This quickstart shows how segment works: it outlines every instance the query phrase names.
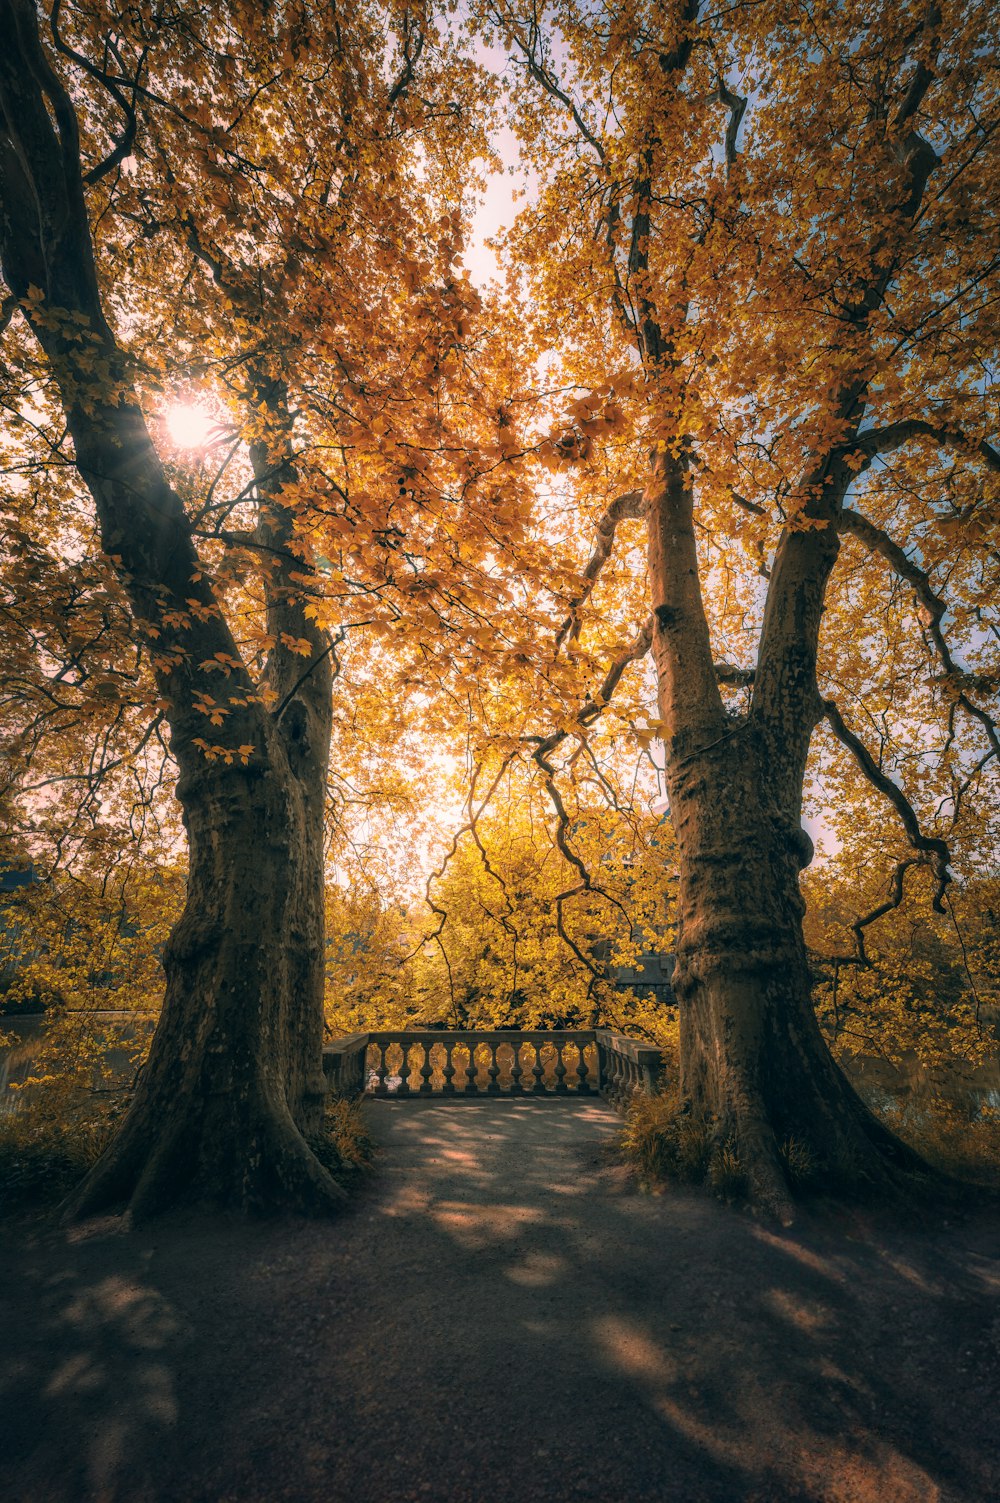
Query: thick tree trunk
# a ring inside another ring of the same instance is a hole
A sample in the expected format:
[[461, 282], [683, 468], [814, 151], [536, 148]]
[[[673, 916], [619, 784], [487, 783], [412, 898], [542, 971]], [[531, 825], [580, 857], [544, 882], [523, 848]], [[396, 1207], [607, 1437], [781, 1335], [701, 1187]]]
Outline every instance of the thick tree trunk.
[[790, 1153], [812, 1164], [817, 1184], [851, 1190], [884, 1187], [921, 1162], [868, 1111], [830, 1055], [813, 1011], [798, 876], [811, 851], [795, 811], [782, 810], [770, 799], [768, 771], [759, 736], [746, 724], [735, 726], [724, 741], [691, 762], [671, 780], [679, 859], [679, 931], [674, 985], [681, 1011], [681, 1094], [691, 1111], [711, 1122], [715, 1147], [734, 1150], [752, 1202], [786, 1220], [791, 1216], [791, 1197], [786, 1167]]
[[[820, 1176], [844, 1186], [883, 1185], [921, 1162], [866, 1109], [830, 1055], [812, 1009], [798, 876], [813, 852], [801, 825], [801, 792], [810, 737], [820, 707], [815, 685], [815, 651], [825, 583], [836, 556], [836, 535], [826, 530], [791, 534], [780, 551], [772, 579], [754, 704], [748, 717], [727, 715], [718, 690], [700, 588], [691, 492], [684, 460], [657, 455], [646, 495], [649, 508], [649, 556], [660, 711], [667, 748], [667, 773], [679, 868], [678, 939], [674, 985], [681, 1011], [681, 1090], [689, 1109], [711, 1124], [716, 1146], [733, 1148], [753, 1202], [784, 1220], [791, 1219], [791, 1193], [784, 1162], [790, 1144], [811, 1157]], [[822, 468], [814, 487], [827, 507], [842, 476]]]
[[322, 1069], [322, 866], [313, 813], [277, 744], [272, 767], [264, 772], [205, 765], [182, 777], [179, 790], [189, 837], [190, 862], [186, 905], [163, 956], [167, 983], [162, 1014], [131, 1110], [117, 1138], [66, 1207], [72, 1217], [125, 1205], [136, 1218], [189, 1198], [243, 1210], [321, 1211], [336, 1208], [344, 1193], [314, 1157], [303, 1136], [319, 1130], [325, 1093]]
[[73, 102], [43, 54], [33, 0], [0, 0], [0, 252], [5, 280], [24, 310], [61, 393], [79, 471], [94, 499], [103, 545], [122, 580], [166, 710], [190, 850], [187, 902], [165, 953], [166, 989], [162, 1015], [135, 1099], [119, 1135], [68, 1204], [70, 1215], [121, 1206], [143, 1215], [190, 1196], [238, 1208], [324, 1210], [340, 1204], [344, 1194], [311, 1152], [303, 1135], [316, 1130], [322, 1115], [323, 894], [322, 823], [330, 732], [329, 642], [305, 617], [287, 538], [294, 512], [273, 489], [261, 502], [285, 556], [267, 596], [280, 630], [308, 640], [314, 658], [306, 665], [278, 643], [266, 676], [277, 701], [269, 708], [248, 672], [198, 554], [179, 498], [167, 482], [131, 386], [126, 361], [104, 316], [90, 235]]

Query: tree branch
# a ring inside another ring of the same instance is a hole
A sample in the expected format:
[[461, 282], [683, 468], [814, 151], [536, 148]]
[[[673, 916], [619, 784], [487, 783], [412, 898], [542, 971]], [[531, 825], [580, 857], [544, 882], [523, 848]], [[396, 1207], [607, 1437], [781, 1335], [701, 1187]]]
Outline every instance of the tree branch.
[[593, 589], [601, 569], [612, 553], [618, 523], [625, 519], [638, 519], [645, 516], [647, 508], [642, 492], [632, 491], [621, 495], [611, 502], [598, 521], [593, 551], [583, 574], [584, 585], [579, 595], [570, 602], [570, 613], [560, 628], [556, 640], [557, 653], [569, 634], [576, 639], [580, 630], [579, 610]]
[[737, 159], [737, 140], [739, 131], [748, 103], [747, 98], [739, 95], [729, 89], [722, 78], [718, 79], [717, 98], [729, 111], [724, 143], [725, 157], [728, 178]]
[[918, 854], [918, 858], [930, 865], [938, 884], [932, 903], [936, 912], [945, 913], [943, 898], [948, 883], [952, 880], [948, 867], [950, 856], [948, 845], [943, 839], [922, 835], [916, 813], [903, 791], [880, 769], [863, 743], [846, 725], [835, 701], [826, 699], [823, 704], [825, 716], [834, 734], [851, 753], [867, 779], [892, 805], [900, 819], [910, 844]]
[[[837, 529], [856, 537], [872, 551], [885, 559], [896, 574], [912, 586], [921, 609], [921, 619], [929, 634], [948, 678], [959, 687], [967, 682], [966, 676], [955, 662], [941, 627], [941, 621], [947, 609], [947, 602], [934, 590], [927, 572], [913, 561], [891, 537], [868, 519], [850, 508], [842, 508]], [[981, 724], [994, 753], [1000, 757], [1000, 734], [995, 720], [987, 711], [973, 701], [964, 687], [960, 687], [956, 701], [967, 714]]]
[[944, 447], [964, 449], [969, 452], [976, 452], [984, 459], [989, 470], [1000, 474], [1000, 451], [985, 439], [971, 443], [960, 429], [936, 424], [924, 419], [909, 418], [898, 420], [881, 428], [862, 431], [845, 446], [850, 452], [863, 454], [869, 463], [879, 454], [893, 452], [915, 437], [924, 436], [931, 438]]
[[569, 113], [579, 133], [595, 153], [599, 161], [603, 164], [605, 156], [604, 149], [596, 135], [586, 123], [578, 106], [544, 62], [541, 46], [541, 34], [536, 14], [532, 14], [527, 41], [515, 26], [513, 18], [498, 4], [493, 11], [494, 18], [507, 31], [515, 45], [521, 53], [528, 73], [543, 89], [549, 96], [561, 104]]
[[693, 497], [690, 476], [684, 460], [665, 453], [655, 453], [646, 494], [649, 500], [648, 565], [655, 627], [652, 648], [657, 670], [659, 713], [665, 727], [668, 767], [675, 756], [684, 757], [698, 745], [713, 742], [728, 723], [714, 668], [710, 636], [701, 585], [693, 516]]
[[713, 664], [717, 682], [734, 687], [749, 687], [753, 685], [756, 673], [755, 668], [742, 668], [724, 661]]

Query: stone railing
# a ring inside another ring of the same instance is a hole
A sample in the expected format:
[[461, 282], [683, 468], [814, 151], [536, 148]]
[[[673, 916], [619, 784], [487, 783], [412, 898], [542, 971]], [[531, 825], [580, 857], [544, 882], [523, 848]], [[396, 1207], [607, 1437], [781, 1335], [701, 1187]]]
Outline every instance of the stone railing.
[[662, 1069], [662, 1052], [657, 1048], [629, 1037], [604, 1030], [596, 1030], [596, 1041], [601, 1092], [616, 1105], [623, 1106], [631, 1095], [637, 1091], [652, 1095], [656, 1089]]
[[329, 1091], [334, 1094], [351, 1096], [360, 1094], [364, 1091], [366, 1082], [365, 1065], [369, 1034], [358, 1033], [337, 1039], [323, 1048], [323, 1067]]
[[324, 1049], [324, 1068], [331, 1092], [397, 1099], [434, 1096], [454, 1100], [520, 1096], [536, 1098], [582, 1096], [599, 1093], [621, 1107], [635, 1091], [654, 1091], [662, 1065], [660, 1050], [636, 1040], [603, 1030], [513, 1031], [416, 1029], [372, 1031], [338, 1039]]

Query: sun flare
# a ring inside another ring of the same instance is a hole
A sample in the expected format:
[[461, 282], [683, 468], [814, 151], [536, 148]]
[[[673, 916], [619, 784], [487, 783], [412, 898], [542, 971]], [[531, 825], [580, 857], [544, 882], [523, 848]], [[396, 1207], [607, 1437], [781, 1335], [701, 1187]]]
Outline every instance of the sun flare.
[[197, 403], [177, 401], [168, 407], [165, 414], [165, 425], [171, 442], [178, 448], [192, 450], [205, 448], [215, 435], [219, 426], [215, 417], [203, 406]]

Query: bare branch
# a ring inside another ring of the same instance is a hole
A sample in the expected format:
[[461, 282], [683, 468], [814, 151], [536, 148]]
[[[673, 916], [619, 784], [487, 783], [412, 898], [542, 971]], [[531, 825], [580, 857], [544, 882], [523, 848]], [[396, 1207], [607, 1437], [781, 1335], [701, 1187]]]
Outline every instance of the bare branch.
[[925, 835], [921, 832], [917, 815], [903, 791], [879, 768], [871, 754], [860, 739], [846, 725], [835, 701], [826, 699], [823, 705], [825, 716], [838, 740], [849, 749], [867, 779], [892, 805], [900, 819], [910, 844], [919, 854], [918, 859], [930, 865], [938, 884], [932, 903], [936, 912], [945, 913], [943, 896], [951, 877], [948, 867], [950, 855], [947, 843], [939, 838]]
[[590, 594], [604, 564], [612, 554], [617, 526], [624, 519], [637, 519], [645, 517], [647, 507], [641, 491], [631, 491], [617, 497], [606, 509], [597, 523], [596, 536], [591, 556], [583, 575], [584, 584], [580, 594], [570, 602], [570, 613], [560, 628], [556, 641], [556, 652], [570, 634], [574, 639], [579, 635], [580, 625], [579, 610]]
[[971, 441], [957, 428], [936, 424], [924, 419], [911, 418], [898, 420], [881, 428], [861, 432], [846, 446], [853, 454], [862, 453], [869, 463], [876, 455], [893, 452], [915, 437], [924, 436], [934, 439], [939, 445], [978, 453], [992, 472], [1000, 474], [1000, 451], [986, 440]]

